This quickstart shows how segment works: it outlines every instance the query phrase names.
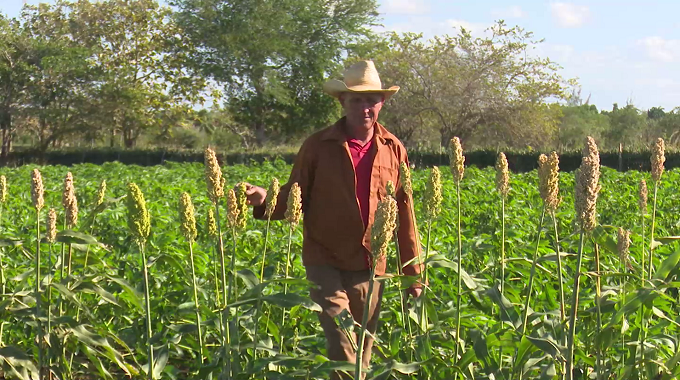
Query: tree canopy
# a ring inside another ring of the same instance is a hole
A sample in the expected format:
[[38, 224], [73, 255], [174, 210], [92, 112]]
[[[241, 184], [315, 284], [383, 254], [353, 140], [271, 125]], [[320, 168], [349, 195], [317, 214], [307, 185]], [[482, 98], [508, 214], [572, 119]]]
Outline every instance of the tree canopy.
[[335, 121], [342, 114], [338, 102], [322, 92], [322, 84], [330, 78], [340, 78], [344, 67], [360, 59], [374, 59], [384, 85], [400, 85], [402, 90], [384, 106], [380, 120], [410, 147], [438, 149], [454, 136], [460, 137], [467, 148], [517, 149], [575, 149], [587, 134], [596, 137], [604, 148], [644, 146], [657, 137], [665, 137], [671, 145], [680, 143], [680, 111], [653, 107], [645, 111], [631, 104], [602, 111], [582, 100], [577, 81], [561, 77], [559, 64], [535, 53], [542, 40], [524, 29], [498, 21], [481, 35], [462, 29], [457, 33], [425, 39], [417, 33], [375, 33], [380, 20], [376, 0], [172, 0], [169, 8], [154, 0], [59, 0], [54, 4], [25, 5], [21, 15], [13, 19], [0, 14], [0, 134], [3, 157], [15, 146], [44, 150], [72, 146], [105, 146], [129, 148], [138, 145], [198, 148], [210, 144], [234, 149], [295, 144], [306, 135]]

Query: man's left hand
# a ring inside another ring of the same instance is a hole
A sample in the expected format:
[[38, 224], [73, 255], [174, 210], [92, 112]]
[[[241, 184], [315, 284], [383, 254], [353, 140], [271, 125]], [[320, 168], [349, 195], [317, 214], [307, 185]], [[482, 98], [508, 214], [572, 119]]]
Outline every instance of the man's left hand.
[[422, 287], [418, 284], [413, 284], [407, 289], [407, 293], [412, 296], [412, 297], [417, 298], [421, 295], [422, 291]]

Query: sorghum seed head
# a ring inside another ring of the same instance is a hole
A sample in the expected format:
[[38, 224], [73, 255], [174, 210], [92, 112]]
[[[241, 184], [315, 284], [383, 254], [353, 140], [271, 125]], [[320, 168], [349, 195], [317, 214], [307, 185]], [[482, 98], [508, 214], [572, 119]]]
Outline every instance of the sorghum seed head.
[[291, 226], [291, 228], [295, 228], [299, 222], [302, 214], [302, 205], [301, 188], [296, 181], [291, 187], [288, 197], [287, 202], [287, 208], [285, 213], [285, 217], [288, 222]]
[[54, 208], [50, 208], [47, 218], [46, 239], [49, 243], [54, 243], [56, 240], [56, 236], [57, 232], [56, 227], [57, 214]]
[[576, 174], [575, 195], [574, 197], [576, 214], [581, 227], [584, 231], [588, 232], [594, 229], [596, 225], [596, 206], [598, 194], [601, 187], [599, 186], [600, 166], [599, 154], [597, 146], [592, 138], [588, 136], [581, 165]]
[[218, 236], [218, 231], [214, 210], [211, 206], [210, 208], [208, 208], [207, 220], [207, 224], [208, 236], [212, 238], [214, 238]]
[[242, 182], [237, 185], [236, 192], [237, 204], [238, 210], [237, 229], [241, 230], [245, 228], [247, 223], [248, 208], [246, 190], [246, 184]]
[[395, 197], [395, 189], [394, 185], [392, 181], [388, 181], [386, 185], [386, 193], [388, 196]]
[[39, 212], [44, 206], [44, 190], [42, 178], [40, 171], [38, 169], [34, 169], [32, 173], [32, 182], [31, 191], [32, 201], [35, 209]]
[[388, 246], [393, 236], [394, 231], [396, 227], [397, 211], [397, 204], [395, 199], [391, 197], [386, 197], [379, 201], [375, 215], [374, 222], [371, 229], [371, 249], [372, 265], [376, 265], [377, 262], [386, 256]]
[[507, 158], [503, 152], [500, 152], [497, 157], [496, 166], [495, 164], [496, 172], [496, 187], [499, 193], [504, 197], [506, 197], [509, 190], [509, 171]]
[[7, 181], [5, 175], [1, 175], [0, 178], [0, 203], [5, 203], [7, 199], [7, 193], [8, 195], [7, 186]]
[[68, 172], [65, 178], [64, 183], [64, 187], [62, 195], [62, 204], [64, 208], [66, 216], [66, 222], [67, 228], [72, 228], [77, 224], [78, 216], [78, 205], [77, 198], [75, 194], [74, 180], [71, 172]]
[[400, 174], [400, 181], [405, 192], [410, 198], [413, 195], [412, 188], [411, 174], [410, 169], [405, 162], [401, 162], [399, 170]]
[[652, 150], [652, 154], [650, 159], [651, 163], [651, 170], [652, 178], [655, 183], [660, 180], [664, 170], [665, 156], [665, 146], [663, 138], [658, 138], [655, 143]]
[[238, 224], [239, 213], [239, 209], [237, 204], [237, 200], [236, 193], [233, 188], [230, 188], [227, 193], [227, 220], [229, 228], [236, 228]]
[[95, 207], [97, 207], [103, 203], [104, 201], [105, 196], [107, 187], [106, 181], [102, 180], [99, 187], [95, 204]]
[[451, 139], [450, 144], [449, 154], [451, 171], [452, 172], [454, 181], [458, 183], [462, 180], [464, 173], [464, 165], [465, 159], [459, 137], [455, 137]]
[[439, 214], [441, 210], [442, 194], [441, 175], [438, 167], [434, 166], [431, 170], [431, 174], [425, 188], [425, 215], [428, 220], [434, 220]]
[[183, 192], [180, 197], [180, 229], [183, 235], [188, 241], [192, 242], [196, 239], [197, 233], [196, 222], [194, 212], [194, 207], [190, 196], [187, 192]]
[[206, 148], [204, 153], [205, 165], [205, 175], [206, 179], [208, 196], [215, 205], [218, 201], [218, 199], [224, 196], [224, 183], [221, 170], [215, 152], [210, 148]]
[[127, 198], [128, 222], [128, 227], [134, 236], [137, 243], [141, 245], [145, 243], [150, 233], [150, 216], [147, 209], [145, 199], [143, 193], [135, 183], [129, 183], [128, 186]]
[[270, 184], [265, 202], [265, 218], [270, 219], [277, 205], [278, 197], [280, 191], [280, 187], [279, 182], [277, 178], [273, 178]]
[[559, 158], [556, 152], [552, 152], [549, 157], [542, 154], [539, 157], [539, 166], [538, 171], [540, 195], [544, 202], [547, 211], [552, 212], [556, 210], [560, 203], [559, 194]]
[[639, 194], [638, 192], [639, 198], [638, 200], [639, 210], [642, 216], [647, 214], [647, 212], [648, 190], [646, 180], [642, 178], [639, 184]]
[[617, 243], [617, 248], [620, 260], [621, 260], [627, 268], [631, 266], [629, 258], [629, 248], [631, 243], [630, 236], [630, 231], [625, 230], [619, 226], [618, 230]]

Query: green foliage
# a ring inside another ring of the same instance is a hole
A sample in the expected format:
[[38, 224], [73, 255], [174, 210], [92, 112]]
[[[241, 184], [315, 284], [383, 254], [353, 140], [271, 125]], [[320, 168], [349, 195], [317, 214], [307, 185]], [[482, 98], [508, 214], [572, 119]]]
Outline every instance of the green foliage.
[[[151, 310], [153, 314], [153, 375], [161, 379], [218, 377], [220, 370], [220, 313], [213, 308], [216, 297], [212, 240], [207, 240], [204, 223], [199, 223], [199, 237], [194, 247], [197, 298], [205, 347], [205, 363], [197, 359], [199, 350], [192, 279], [187, 264], [188, 248], [178, 227], [176, 200], [185, 190], [192, 195], [198, 221], [204, 221], [211, 203], [206, 194], [202, 163], [172, 163], [148, 168], [109, 163], [99, 166], [84, 164], [68, 168], [75, 176], [83, 214], [100, 213], [87, 231], [63, 231], [57, 240], [74, 244], [72, 276], [59, 280], [52, 276], [60, 267], [54, 247], [42, 244], [42, 305], [65, 306], [64, 317], [51, 316], [51, 329], [45, 332], [52, 352], [45, 360], [57, 376], [79, 378], [97, 372], [101, 378], [144, 377], [147, 361], [140, 256], [126, 225], [126, 184], [134, 180], [146, 197], [152, 231], [146, 246]], [[397, 379], [502, 378], [555, 378], [564, 364], [566, 326], [559, 321], [557, 275], [551, 228], [538, 229], [537, 218], [543, 206], [537, 187], [536, 171], [512, 175], [506, 205], [506, 281], [503, 295], [497, 287], [500, 222], [493, 168], [468, 167], [461, 185], [462, 260], [456, 260], [457, 201], [455, 186], [449, 170], [442, 170], [443, 197], [442, 211], [431, 230], [430, 289], [425, 296], [405, 306], [411, 323], [420, 324], [416, 310], [427, 309], [426, 333], [407, 334], [401, 314], [400, 289], [408, 286], [408, 279], [386, 275], [381, 318], [369, 377], [392, 376]], [[587, 374], [593, 370], [595, 349], [602, 350], [605, 378], [674, 378], [678, 359], [677, 286], [680, 259], [677, 222], [680, 200], [675, 188], [680, 182], [680, 174], [676, 169], [665, 172], [658, 195], [654, 272], [652, 280], [640, 287], [641, 259], [649, 242], [641, 240], [636, 195], [638, 180], [649, 175], [637, 172], [620, 173], [603, 167], [598, 208], [600, 225], [585, 248], [576, 334], [576, 371]], [[235, 266], [238, 294], [227, 307], [238, 312], [239, 323], [233, 325], [232, 334], [240, 334], [241, 347], [231, 347], [244, 373], [248, 367], [257, 378], [327, 377], [331, 369], [353, 370], [352, 366], [328, 362], [316, 315], [319, 306], [310, 301], [300, 254], [302, 235], [294, 232], [290, 278], [284, 277], [280, 266], [286, 258], [289, 228], [283, 222], [272, 222], [263, 279], [258, 279], [251, 269], [261, 260], [265, 223], [249, 219], [246, 231], [237, 240]], [[37, 373], [37, 351], [32, 339], [36, 315], [31, 268], [36, 240], [33, 228], [36, 216], [30, 202], [30, 166], [0, 170], [8, 179], [9, 195], [0, 230], [2, 241], [13, 242], [0, 247], [7, 290], [0, 300], [0, 321], [5, 321], [0, 363], [6, 375], [27, 379]], [[571, 173], [559, 176], [563, 202], [557, 213], [566, 294], [570, 296], [578, 237], [575, 232]], [[242, 181], [263, 185], [272, 177], [285, 178], [291, 167], [279, 161], [249, 166], [227, 166], [222, 169], [229, 185]], [[66, 166], [41, 166], [46, 192], [46, 207], [60, 205], [62, 181]], [[623, 270], [612, 240], [616, 238], [616, 225], [633, 231], [629, 268]], [[602, 330], [596, 331], [593, 241], [600, 245]], [[424, 226], [424, 196], [428, 170], [413, 171], [414, 198], [419, 225]], [[532, 264], [529, 258], [536, 250], [537, 257], [531, 307], [523, 324], [524, 305]], [[260, 318], [260, 333], [253, 342], [255, 307], [260, 301], [269, 311], [268, 318]], [[93, 210], [101, 179], [108, 181], [106, 208]], [[461, 311], [461, 354], [456, 358], [456, 311]], [[639, 331], [646, 331], [645, 352], [636, 351]], [[64, 366], [61, 351], [73, 359], [70, 366]], [[388, 272], [395, 273], [394, 260], [388, 260]], [[465, 286], [456, 291], [459, 274]], [[462, 300], [460, 310], [454, 306], [458, 295]], [[544, 236], [536, 246], [536, 230]], [[44, 323], [48, 317], [44, 311], [40, 315]], [[72, 318], [78, 309], [81, 318]]]
[[422, 35], [409, 33], [388, 35], [386, 44], [372, 53], [384, 82], [403, 86], [399, 93], [385, 108], [383, 117], [387, 125], [394, 128], [398, 136], [413, 145], [417, 142], [416, 138], [438, 136], [444, 147], [453, 136], [459, 136], [467, 146], [489, 146], [488, 140], [500, 148], [509, 147], [543, 146], [551, 144], [559, 114], [559, 108], [545, 104], [547, 99], [564, 99], [567, 82], [557, 74], [558, 66], [548, 59], [532, 57], [526, 53], [540, 43], [532, 34], [519, 27], [509, 27], [500, 21], [488, 29], [489, 37], [476, 37], [464, 29], [456, 36], [438, 36], [427, 42], [422, 41]]
[[180, 9], [175, 16], [193, 44], [200, 48], [192, 54], [195, 70], [225, 85], [226, 103], [236, 122], [259, 146], [270, 139], [302, 133], [328, 125], [338, 113], [338, 106], [334, 100], [322, 93], [321, 86], [328, 76], [338, 72], [344, 56], [351, 53], [356, 45], [360, 45], [373, 35], [369, 28], [377, 22], [377, 5], [376, 0], [343, 0], [330, 2], [317, 0], [247, 1], [212, 0], [177, 0], [172, 3]]

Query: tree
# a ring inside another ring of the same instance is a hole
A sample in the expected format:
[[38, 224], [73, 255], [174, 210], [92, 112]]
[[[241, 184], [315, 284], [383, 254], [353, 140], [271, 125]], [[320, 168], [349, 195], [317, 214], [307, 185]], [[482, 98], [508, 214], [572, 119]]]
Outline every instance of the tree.
[[[437, 125], [442, 144], [446, 145], [452, 136], [457, 136], [469, 144], [479, 144], [488, 145], [489, 140], [512, 147], [538, 146], [552, 144], [559, 116], [559, 108], [545, 104], [548, 99], [563, 99], [567, 97], [565, 90], [566, 81], [557, 74], [558, 66], [549, 60], [530, 56], [527, 51], [540, 42], [532, 39], [533, 35], [518, 27], [509, 28], [501, 21], [488, 29], [489, 37], [474, 37], [464, 29], [454, 37], [446, 35], [423, 43], [421, 36], [410, 34], [399, 35], [394, 33], [389, 36], [389, 51], [379, 54], [378, 61], [390, 83], [403, 84], [406, 91], [394, 98], [386, 108], [386, 113], [398, 113], [416, 116], [422, 126]], [[386, 114], [386, 119], [397, 118]], [[414, 123], [407, 118], [407, 123]]]
[[125, 147], [132, 147], [142, 132], [152, 128], [158, 129], [164, 115], [172, 114], [176, 110], [188, 110], [192, 104], [202, 104], [204, 97], [202, 92], [206, 85], [204, 78], [187, 72], [184, 61], [193, 47], [173, 20], [170, 8], [160, 6], [156, 0], [139, 0], [132, 2], [124, 0], [110, 0], [99, 2], [82, 0], [75, 2], [60, 2], [55, 6], [63, 7], [70, 16], [70, 38], [95, 49], [91, 59], [95, 68], [101, 75], [93, 97], [98, 100], [99, 118], [104, 117], [111, 126], [111, 139], [120, 130]]
[[607, 147], [611, 149], [617, 149], [620, 143], [628, 147], [639, 147], [641, 142], [643, 146], [655, 136], [648, 134], [646, 116], [637, 108], [632, 104], [628, 104], [624, 107], [620, 107], [615, 103], [611, 112], [602, 112], [609, 117], [610, 128], [603, 134]]
[[37, 61], [31, 40], [26, 35], [20, 23], [16, 20], [7, 19], [4, 15], [0, 15], [0, 130], [2, 137], [2, 146], [0, 154], [4, 159], [12, 148], [12, 142], [16, 127], [14, 120], [23, 106], [27, 87], [33, 72], [36, 68]]
[[602, 137], [609, 129], [609, 120], [608, 116], [600, 113], [595, 105], [589, 105], [585, 104], [576, 106], [562, 106], [562, 116], [559, 122], [558, 133], [559, 149], [576, 150], [581, 148], [586, 137], [590, 136], [601, 142]]
[[176, 18], [192, 42], [199, 48], [193, 56], [194, 69], [224, 85], [226, 103], [236, 122], [246, 126], [257, 145], [261, 145], [273, 137], [297, 134], [328, 125], [339, 112], [338, 104], [322, 93], [322, 84], [327, 77], [338, 72], [343, 58], [368, 39], [372, 34], [369, 28], [375, 23], [378, 14], [376, 0], [176, 0], [173, 4], [180, 8]]

